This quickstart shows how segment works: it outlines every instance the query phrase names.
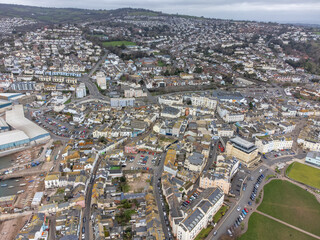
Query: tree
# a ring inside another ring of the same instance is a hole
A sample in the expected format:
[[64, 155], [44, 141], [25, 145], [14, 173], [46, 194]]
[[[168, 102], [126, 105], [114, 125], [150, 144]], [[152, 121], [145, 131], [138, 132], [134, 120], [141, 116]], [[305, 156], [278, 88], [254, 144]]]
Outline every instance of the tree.
[[203, 70], [202, 67], [196, 67], [194, 72], [200, 74], [204, 71]]
[[252, 102], [249, 102], [249, 108], [250, 110], [254, 108], [252, 107], [254, 107]]

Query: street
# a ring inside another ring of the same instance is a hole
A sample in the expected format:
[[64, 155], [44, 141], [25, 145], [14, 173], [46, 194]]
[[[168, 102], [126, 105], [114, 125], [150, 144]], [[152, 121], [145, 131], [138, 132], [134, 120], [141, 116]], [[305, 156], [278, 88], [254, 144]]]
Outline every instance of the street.
[[[265, 176], [272, 173], [267, 167], [263, 166], [261, 166], [252, 171], [250, 175], [253, 179], [253, 181], [247, 181], [247, 186], [246, 191], [242, 191], [242, 194], [240, 198], [234, 204], [230, 206], [230, 208], [227, 213], [218, 224], [214, 229], [208, 236], [206, 239], [208, 240], [210, 239], [215, 240], [219, 239], [222, 235], [226, 234], [228, 228], [229, 229], [233, 225], [236, 219], [239, 215], [239, 211], [238, 213], [237, 208], [239, 206], [243, 209], [245, 206], [250, 211], [251, 207], [248, 205], [248, 201], [252, 201], [250, 199], [251, 192], [255, 183], [257, 178], [262, 174], [258, 172], [261, 168]], [[260, 192], [263, 187], [262, 183], [259, 187]], [[216, 236], [213, 235], [214, 231], [218, 231]], [[252, 204], [255, 205], [254, 201]]]
[[99, 155], [96, 156], [100, 159], [97, 160], [95, 165], [90, 176], [89, 181], [87, 187], [85, 198], [85, 207], [83, 210], [83, 218], [87, 219], [86, 220], [83, 224], [83, 219], [81, 219], [82, 227], [80, 230], [80, 234], [81, 236], [84, 228], [84, 230], [85, 238], [83, 239], [88, 240], [94, 239], [92, 237], [92, 235], [90, 235], [91, 221], [90, 222], [91, 216], [91, 204], [92, 190], [94, 183], [95, 176], [99, 166], [102, 159]]
[[167, 240], [168, 238], [169, 240], [168, 228], [167, 230], [166, 224], [164, 219], [164, 215], [162, 205], [160, 201], [160, 195], [159, 190], [157, 185], [158, 181], [158, 178], [160, 178], [162, 174], [164, 164], [164, 160], [166, 155], [166, 152], [163, 152], [161, 158], [158, 168], [157, 166], [154, 171], [153, 181], [153, 185], [155, 200], [156, 200], [159, 212], [159, 215], [160, 219], [164, 234]]

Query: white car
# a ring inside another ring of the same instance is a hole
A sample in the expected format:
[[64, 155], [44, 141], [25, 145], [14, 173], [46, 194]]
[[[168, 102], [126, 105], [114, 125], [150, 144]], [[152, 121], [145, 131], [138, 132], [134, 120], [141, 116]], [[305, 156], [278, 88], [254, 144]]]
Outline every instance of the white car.
[[241, 209], [240, 205], [239, 207], [238, 205], [237, 211], [240, 211]]
[[262, 169], [260, 169], [259, 172], [260, 174], [262, 171]]

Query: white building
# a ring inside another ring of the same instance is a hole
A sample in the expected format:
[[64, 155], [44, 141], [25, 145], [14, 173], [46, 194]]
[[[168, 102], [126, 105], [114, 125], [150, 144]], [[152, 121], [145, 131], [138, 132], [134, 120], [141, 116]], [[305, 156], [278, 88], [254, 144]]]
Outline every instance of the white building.
[[82, 98], [86, 96], [86, 87], [84, 83], [79, 83], [81, 84], [77, 87], [76, 92], [76, 97], [78, 98]]
[[59, 175], [55, 174], [50, 174], [52, 175], [47, 175], [45, 178], [45, 189], [52, 188], [54, 188], [59, 187], [60, 183], [59, 182]]
[[32, 207], [36, 207], [40, 205], [43, 195], [43, 192], [36, 192], [33, 198], [31, 205]]
[[135, 89], [131, 88], [127, 90], [124, 90], [124, 94], [125, 98], [140, 97], [146, 97], [147, 95], [148, 94], [144, 93], [142, 89]]
[[105, 90], [107, 88], [106, 81], [106, 77], [104, 73], [102, 72], [98, 72], [96, 75], [96, 81], [98, 86], [103, 90]]
[[279, 151], [284, 150], [291, 149], [293, 144], [293, 140], [290, 138], [281, 137], [277, 138], [269, 138], [271, 137], [266, 138], [262, 138], [256, 137], [255, 141], [255, 145], [256, 145], [260, 153], [267, 153], [273, 151]]
[[204, 167], [206, 162], [203, 154], [197, 153], [198, 152], [193, 152], [193, 154], [188, 157], [185, 162], [185, 167], [189, 169], [191, 171], [197, 172], [201, 172], [202, 171]]
[[172, 107], [168, 106], [164, 106], [164, 107], [161, 113], [161, 116], [165, 118], [175, 118], [175, 119], [180, 117], [181, 115], [181, 111], [177, 108]]
[[232, 112], [226, 109], [221, 107], [222, 106], [218, 106], [217, 109], [217, 111], [219, 115], [224, 121], [228, 123], [235, 122], [239, 122], [244, 121], [244, 117], [245, 117], [243, 113], [237, 112]]
[[308, 153], [305, 159], [305, 162], [316, 166], [319, 167], [320, 167], [320, 152], [308, 152]]
[[199, 106], [204, 108], [215, 109], [216, 109], [217, 103], [217, 101], [218, 100], [203, 96], [192, 96], [191, 99], [192, 105], [195, 106]]
[[177, 234], [176, 238], [179, 240], [193, 240], [199, 233], [202, 229], [206, 228], [211, 221], [213, 217], [221, 207], [223, 203], [224, 197], [224, 192], [219, 188], [211, 189], [208, 195], [202, 199], [193, 211], [182, 220], [179, 224], [177, 228]]

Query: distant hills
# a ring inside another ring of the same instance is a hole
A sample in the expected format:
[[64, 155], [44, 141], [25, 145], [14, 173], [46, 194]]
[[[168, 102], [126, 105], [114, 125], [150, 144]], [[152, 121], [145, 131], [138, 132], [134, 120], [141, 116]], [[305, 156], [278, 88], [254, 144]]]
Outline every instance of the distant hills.
[[54, 23], [79, 22], [99, 20], [105, 19], [112, 16], [138, 15], [155, 16], [162, 15], [166, 15], [158, 12], [142, 9], [124, 8], [113, 10], [94, 10], [71, 8], [55, 8], [39, 7], [19, 5], [9, 4], [0, 4], [0, 17], [18, 17], [35, 20], [39, 22], [51, 24]]
[[[133, 15], [140, 16], [175, 16], [184, 18], [188, 18], [203, 19], [203, 17], [199, 17], [187, 15], [169, 14], [164, 13], [145, 9], [127, 8], [123, 8], [112, 10], [96, 10], [73, 8], [58, 8], [40, 7], [20, 5], [10, 4], [0, 4], [0, 18], [5, 17], [19, 17], [27, 19], [32, 19], [37, 21], [40, 23], [50, 24], [69, 23], [79, 23], [87, 21], [91, 21], [107, 19], [111, 17], [121, 17]], [[287, 23], [289, 24], [308, 27], [312, 27], [319, 28], [320, 25], [316, 24]]]

